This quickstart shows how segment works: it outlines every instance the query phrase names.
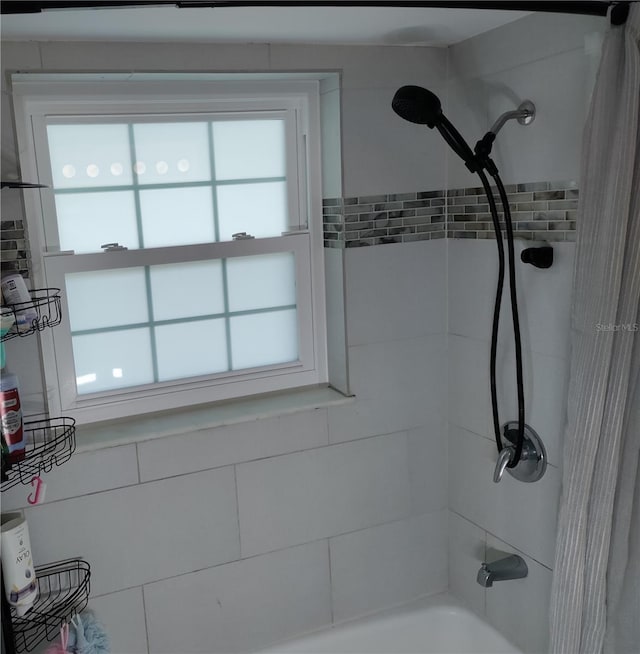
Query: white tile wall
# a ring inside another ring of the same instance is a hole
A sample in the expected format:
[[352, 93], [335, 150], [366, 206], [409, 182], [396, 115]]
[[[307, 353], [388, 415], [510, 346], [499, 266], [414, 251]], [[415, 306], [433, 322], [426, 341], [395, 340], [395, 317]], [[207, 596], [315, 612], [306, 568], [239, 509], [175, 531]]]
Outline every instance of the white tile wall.
[[92, 591], [98, 595], [135, 586], [158, 579], [195, 570], [238, 558], [239, 549], [234, 473], [232, 467], [214, 470], [66, 500], [26, 510], [35, 562], [47, 562], [72, 557], [85, 558], [92, 566]]
[[[135, 444], [92, 452], [76, 454], [62, 466], [53, 468], [51, 472], [40, 475], [47, 485], [45, 497], [45, 503], [132, 485], [138, 483], [138, 465]], [[2, 494], [3, 510], [11, 510], [28, 506], [27, 497], [34, 491], [31, 486], [18, 485]]]
[[408, 449], [406, 433], [399, 433], [238, 465], [237, 470], [238, 498], [242, 556], [249, 556], [406, 517], [410, 510], [410, 493], [408, 475]]
[[[293, 61], [297, 70], [343, 70], [343, 86], [347, 88], [388, 88], [395, 84], [430, 83], [440, 84], [445, 81], [447, 61], [446, 53], [440, 48], [412, 48], [388, 46], [376, 47], [346, 46], [334, 45], [326, 46], [282, 45], [276, 44], [271, 46], [270, 52], [271, 58], [270, 64], [273, 70], [290, 70]], [[398, 80], [400, 73], [403, 81]]]
[[[1, 47], [2, 61], [2, 65], [10, 70], [30, 70], [40, 68], [41, 62], [39, 44], [31, 41], [10, 41], [3, 39]], [[2, 84], [3, 90], [7, 81], [3, 75]]]
[[154, 43], [60, 42], [41, 42], [40, 47], [44, 67], [49, 70], [74, 71], [78, 70], [91, 71], [192, 71], [218, 72], [252, 70], [256, 71], [268, 69], [269, 46], [265, 44], [239, 45], [228, 44], [168, 43]]
[[489, 347], [486, 341], [452, 335], [448, 336], [448, 404], [450, 424], [460, 427], [480, 435], [488, 435], [493, 433], [491, 410], [489, 380]]
[[548, 58], [561, 53], [581, 48], [586, 35], [607, 30], [607, 21], [601, 17], [567, 15], [560, 14], [551, 16], [543, 13], [534, 14], [454, 45], [451, 49], [451, 66], [455, 73], [469, 77], [478, 77], [506, 69], [517, 68], [536, 60]]
[[349, 347], [350, 374], [352, 390], [356, 395], [356, 400], [352, 405], [331, 407], [329, 411], [329, 436], [332, 443], [408, 429], [426, 424], [435, 417], [445, 415], [444, 392], [446, 386], [445, 337], [439, 333], [424, 337]]
[[93, 611], [96, 617], [104, 626], [110, 638], [112, 654], [147, 654], [148, 649], [147, 645], [146, 622], [142, 588], [138, 587], [98, 597], [91, 598], [88, 608]]
[[[573, 267], [575, 243], [553, 243], [554, 263], [550, 269], [538, 269], [520, 261], [520, 251], [531, 244], [518, 239], [515, 244], [518, 302], [524, 350], [566, 359], [568, 354]], [[497, 254], [495, 242], [478, 240], [449, 240], [447, 244], [448, 250], [448, 297], [449, 333], [490, 342], [493, 310], [497, 277]], [[504, 351], [513, 351], [513, 334], [508, 293], [508, 284], [505, 284], [499, 335], [499, 341]]]
[[446, 432], [446, 421], [442, 419], [437, 419], [422, 427], [414, 428], [408, 431], [409, 475], [411, 490], [411, 498], [412, 514], [417, 515], [431, 512], [446, 508], [448, 503], [447, 482], [447, 468], [445, 464], [448, 455], [447, 440], [444, 436]]
[[394, 522], [330, 539], [332, 588], [334, 621], [348, 620], [384, 608], [403, 603], [412, 598], [444, 591], [447, 587], [447, 574], [446, 511], [439, 511], [405, 520]]
[[[390, 189], [386, 192], [401, 192], [444, 188], [446, 171], [442, 164], [445, 153], [445, 143], [440, 139], [434, 140], [424, 127], [405, 121], [393, 112], [391, 105], [394, 94], [405, 81], [404, 75], [398, 75], [395, 80], [383, 88], [344, 88], [342, 96], [344, 183], [343, 192], [346, 197], [378, 194], [383, 189]], [[442, 88], [433, 87], [434, 92], [442, 94]]]
[[[488, 118], [487, 96], [488, 90], [483, 79], [479, 78], [464, 78], [464, 70], [458, 70], [455, 66], [455, 59], [450, 57], [451, 67], [446, 94], [440, 97], [446, 115], [462, 134], [471, 147], [490, 127], [495, 118]], [[459, 156], [448, 147], [446, 151], [447, 183], [448, 188], [460, 188], [481, 186], [479, 178], [468, 170]], [[434, 131], [429, 135], [431, 142], [441, 140], [440, 135]]]
[[416, 338], [429, 334], [444, 334], [446, 327], [446, 287], [445, 248], [437, 241], [387, 245], [381, 248], [362, 247], [346, 250], [346, 270], [348, 313], [348, 341], [351, 346], [385, 341]]
[[[568, 388], [569, 360], [529, 352], [524, 361], [525, 403], [526, 421], [538, 434], [542, 440], [547, 453], [549, 462], [558, 467], [561, 463], [562, 447], [566, 416], [566, 405]], [[515, 387], [515, 358], [510, 354], [502, 359], [498, 368], [498, 395], [503, 421], [517, 419], [517, 397]]]
[[[526, 349], [536, 353], [564, 358], [568, 358], [569, 348], [571, 300], [572, 294], [573, 266], [575, 253], [575, 243], [553, 243], [554, 261], [551, 269], [540, 269], [521, 263], [517, 266], [517, 285], [519, 296], [518, 305], [521, 316], [523, 339]], [[507, 320], [501, 322], [500, 343], [507, 349], [513, 349], [513, 335]], [[516, 241], [516, 256], [519, 262], [520, 252], [527, 244], [523, 241]]]
[[[543, 271], [519, 262], [519, 254], [526, 243], [516, 242], [520, 318], [523, 347], [526, 419], [542, 438], [551, 462], [559, 466], [566, 413], [566, 397], [569, 371], [568, 350], [571, 286], [574, 244], [554, 243], [554, 266]], [[490, 339], [490, 326], [495, 285], [495, 244], [490, 242], [449, 241], [449, 330], [449, 368], [450, 380], [449, 413], [451, 422], [482, 435], [492, 435], [490, 406], [488, 398], [488, 358]], [[497, 373], [501, 423], [517, 416], [513, 333], [507, 293], [505, 293], [500, 331]]]
[[[526, 128], [513, 123], [506, 126], [494, 144], [494, 157], [506, 183], [560, 179], [576, 179], [579, 173], [579, 161], [583, 126], [589, 94], [594, 80], [590, 53], [585, 50], [585, 44], [590, 36], [604, 32], [607, 24], [603, 18], [549, 15], [538, 13], [452, 46], [450, 56], [449, 100], [447, 104], [450, 119], [459, 127], [472, 146], [484, 133], [503, 111], [516, 108], [523, 99], [532, 99], [537, 107], [536, 121]], [[454, 154], [450, 156], [448, 184], [452, 187], [479, 185]]]
[[340, 91], [338, 87], [321, 93], [320, 99], [321, 127], [323, 151], [322, 158], [322, 198], [335, 198], [342, 197], [342, 164], [340, 135], [341, 131], [340, 98]]
[[293, 635], [316, 629], [331, 622], [328, 543], [324, 540], [208, 569], [147, 585], [144, 589], [149, 633], [149, 649], [152, 654], [184, 652], [208, 654], [249, 651]]
[[[448, 326], [449, 334], [490, 341], [492, 320], [498, 269], [497, 248], [495, 242], [458, 239], [451, 239], [447, 241], [448, 255]], [[504, 308], [503, 313], [506, 321], [509, 315]]]
[[[433, 334], [421, 338], [389, 341], [379, 345], [367, 345], [351, 347], [349, 352], [353, 387], [358, 397], [364, 399], [377, 399], [388, 404], [388, 408], [397, 413], [402, 408], [397, 406], [408, 396], [409, 400], [417, 399], [423, 403], [422, 412], [415, 415], [416, 422], [412, 426], [423, 424], [425, 416], [446, 415], [442, 403], [446, 360], [443, 335]], [[434, 370], [442, 375], [434, 374]]]
[[183, 435], [148, 441], [138, 444], [141, 480], [145, 481], [173, 476], [250, 460], [259, 459], [286, 453], [328, 445], [328, 435], [326, 409], [318, 409], [305, 412], [258, 420], [210, 429]]
[[484, 77], [488, 90], [489, 112], [495, 121], [502, 112], [514, 109], [525, 99], [532, 100], [536, 106], [536, 119], [528, 126], [522, 126], [514, 122], [509, 123], [499, 135], [493, 149], [494, 160], [502, 172], [505, 183], [515, 183], [524, 181], [573, 179], [577, 177], [583, 126], [587, 110], [586, 70], [584, 49], [581, 45], [579, 49], [525, 64], [519, 67]]
[[536, 483], [530, 484], [519, 482], [506, 473], [500, 483], [496, 484], [492, 479], [497, 455], [495, 445], [490, 440], [451, 425], [449, 439], [449, 505], [452, 510], [516, 547], [544, 565], [553, 566], [557, 511], [560, 489], [560, 475], [557, 468], [548, 466], [545, 476]]
[[[542, 480], [534, 484], [523, 484], [506, 475], [498, 485], [491, 480], [497, 455], [492, 438], [491, 415], [488, 382], [490, 327], [496, 271], [495, 242], [450, 240], [448, 245], [449, 313], [449, 507], [453, 511], [450, 523], [450, 589], [479, 613], [484, 609], [488, 619], [523, 650], [529, 652], [546, 652], [548, 598], [554, 557], [557, 509], [560, 491], [560, 472], [568, 377], [568, 349], [574, 243], [554, 243], [554, 266], [546, 271], [519, 263], [519, 252], [528, 244], [516, 242], [517, 278], [523, 344], [526, 420], [543, 438], [551, 464]], [[507, 551], [520, 550], [530, 565], [530, 576], [525, 580], [505, 582], [485, 591], [475, 582], [484, 547], [495, 546], [498, 538], [504, 541], [498, 548]], [[515, 372], [511, 321], [505, 294], [498, 352], [498, 381], [501, 422], [516, 418]], [[529, 70], [536, 79], [547, 66]], [[532, 619], [523, 621], [522, 617], [530, 608]], [[562, 71], [562, 61], [556, 61]]]
[[445, 176], [440, 162], [444, 154], [444, 146], [429, 147], [422, 133], [416, 138], [417, 128], [396, 116], [391, 109], [391, 101], [396, 90], [403, 84], [419, 84], [435, 88], [441, 87], [445, 82], [447, 55], [442, 49], [430, 48], [321, 46], [311, 48], [292, 45], [275, 45], [270, 47], [270, 66], [272, 70], [291, 70], [293, 61], [297, 70], [342, 70], [342, 147], [343, 195], [348, 196], [374, 195], [383, 192], [413, 191], [419, 188], [443, 188]]

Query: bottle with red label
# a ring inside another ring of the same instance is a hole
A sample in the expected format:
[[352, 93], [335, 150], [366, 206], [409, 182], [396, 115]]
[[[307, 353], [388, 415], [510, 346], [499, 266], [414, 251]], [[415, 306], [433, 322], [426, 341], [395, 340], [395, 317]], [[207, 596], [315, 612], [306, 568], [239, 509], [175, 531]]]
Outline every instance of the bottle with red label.
[[20, 400], [17, 375], [10, 373], [2, 373], [0, 381], [0, 419], [3, 443], [8, 451], [7, 458], [9, 463], [17, 463], [25, 458], [25, 448], [26, 442], [23, 426], [23, 418]]

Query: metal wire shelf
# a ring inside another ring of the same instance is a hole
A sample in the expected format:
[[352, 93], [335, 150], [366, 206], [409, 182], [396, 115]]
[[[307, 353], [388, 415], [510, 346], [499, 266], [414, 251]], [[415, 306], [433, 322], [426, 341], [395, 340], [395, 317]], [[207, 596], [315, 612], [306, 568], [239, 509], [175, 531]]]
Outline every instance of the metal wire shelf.
[[[11, 311], [16, 322], [2, 337], [2, 342], [17, 337], [25, 337], [49, 327], [53, 327], [61, 323], [62, 318], [60, 288], [45, 288], [43, 289], [34, 289], [30, 291], [31, 298], [29, 302], [16, 303], [2, 308], [4, 312]], [[20, 324], [20, 317], [28, 310], [35, 310], [37, 317], [32, 319], [29, 324]]]
[[82, 559], [70, 559], [37, 567], [35, 569], [39, 593], [38, 598], [31, 609], [25, 616], [18, 618], [14, 609], [11, 609], [11, 618], [15, 651], [20, 652], [30, 652], [45, 639], [50, 641], [59, 635], [60, 628], [76, 614], [81, 612], [87, 606], [90, 590], [90, 565]]
[[24, 429], [27, 442], [25, 456], [23, 460], [9, 464], [3, 456], [2, 463], [2, 475], [1, 490], [5, 491], [18, 484], [30, 484], [33, 477], [45, 472], [49, 472], [55, 466], [60, 466], [71, 458], [76, 446], [75, 435], [75, 419], [67, 417], [59, 417], [25, 422]]

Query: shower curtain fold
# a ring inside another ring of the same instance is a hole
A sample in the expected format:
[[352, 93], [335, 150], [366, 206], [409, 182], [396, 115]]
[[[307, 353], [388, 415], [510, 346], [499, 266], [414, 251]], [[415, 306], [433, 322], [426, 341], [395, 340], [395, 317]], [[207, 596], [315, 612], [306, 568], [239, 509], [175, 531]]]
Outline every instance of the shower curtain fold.
[[603, 53], [584, 134], [571, 326], [571, 365], [563, 462], [563, 489], [561, 498], [551, 603], [551, 651], [555, 654], [637, 654], [640, 650], [640, 488], [638, 459], [640, 443], [640, 381], [640, 230], [640, 5], [633, 4], [626, 25], [611, 28], [605, 39]]

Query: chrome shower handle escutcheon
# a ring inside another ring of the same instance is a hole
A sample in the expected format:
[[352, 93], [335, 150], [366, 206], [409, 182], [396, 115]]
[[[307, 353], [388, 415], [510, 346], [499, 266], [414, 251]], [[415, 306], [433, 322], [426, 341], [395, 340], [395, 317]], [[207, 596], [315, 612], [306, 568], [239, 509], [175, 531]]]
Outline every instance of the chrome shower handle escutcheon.
[[515, 448], [512, 446], [505, 446], [500, 452], [496, 464], [493, 477], [493, 481], [496, 483], [500, 482], [506, 469], [508, 464], [512, 458], [515, 453]]
[[[499, 456], [494, 475], [494, 481], [499, 482], [506, 468], [512, 477], [522, 482], [529, 483], [540, 480], [546, 471], [547, 463], [547, 457], [544, 445], [538, 434], [528, 425], [524, 424], [524, 438], [522, 446], [522, 452], [517, 464], [513, 467], [509, 467], [508, 463], [514, 453], [517, 446], [519, 433], [519, 425], [517, 421], [509, 421], [503, 427], [503, 441], [505, 445]], [[505, 450], [512, 450], [509, 457], [505, 454]], [[504, 464], [503, 455], [508, 459]]]

